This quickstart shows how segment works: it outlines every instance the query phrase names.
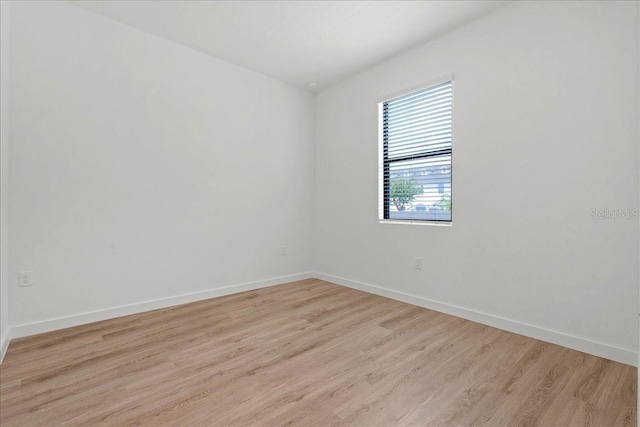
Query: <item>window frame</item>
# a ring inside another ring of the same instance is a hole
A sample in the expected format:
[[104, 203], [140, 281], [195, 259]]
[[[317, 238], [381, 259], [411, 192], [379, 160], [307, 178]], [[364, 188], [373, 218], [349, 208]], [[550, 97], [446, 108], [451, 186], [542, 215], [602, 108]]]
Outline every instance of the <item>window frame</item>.
[[[379, 163], [378, 167], [379, 173], [379, 210], [378, 219], [380, 223], [407, 224], [451, 226], [453, 222], [453, 149], [454, 131], [453, 127], [454, 105], [453, 93], [454, 89], [454, 74], [448, 74], [383, 97], [378, 98], [378, 105]], [[395, 99], [428, 89], [449, 81], [451, 82], [452, 97], [451, 104], [451, 118], [452, 122], [451, 137], [451, 147], [446, 149], [427, 150], [418, 154], [407, 155], [400, 158], [388, 159], [388, 146], [384, 120], [386, 103]], [[449, 220], [435, 219], [422, 219], [412, 218], [408, 219], [390, 218], [390, 208], [391, 198], [384, 195], [390, 193], [390, 179], [384, 179], [390, 176], [390, 167], [392, 163], [410, 160], [441, 156], [450, 155], [451, 163], [451, 174], [450, 193], [451, 203], [451, 216]]]

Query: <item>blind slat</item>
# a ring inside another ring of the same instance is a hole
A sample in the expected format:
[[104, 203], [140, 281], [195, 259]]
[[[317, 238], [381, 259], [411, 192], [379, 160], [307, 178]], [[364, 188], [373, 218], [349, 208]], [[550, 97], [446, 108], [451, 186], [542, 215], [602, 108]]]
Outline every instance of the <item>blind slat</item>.
[[396, 115], [401, 114], [406, 112], [415, 111], [427, 108], [431, 106], [441, 105], [449, 102], [452, 98], [450, 93], [442, 93], [437, 97], [424, 99], [417, 103], [412, 104], [408, 104], [397, 106], [389, 105], [389, 112], [391, 117]]

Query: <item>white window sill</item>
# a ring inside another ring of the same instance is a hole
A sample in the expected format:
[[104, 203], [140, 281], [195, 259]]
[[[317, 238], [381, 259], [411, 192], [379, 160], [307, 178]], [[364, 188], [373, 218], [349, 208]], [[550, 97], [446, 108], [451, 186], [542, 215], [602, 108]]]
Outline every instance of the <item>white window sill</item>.
[[452, 227], [452, 222], [434, 221], [423, 221], [401, 220], [383, 220], [379, 219], [378, 222], [381, 224], [390, 224], [413, 225], [424, 225], [429, 226], [448, 227]]

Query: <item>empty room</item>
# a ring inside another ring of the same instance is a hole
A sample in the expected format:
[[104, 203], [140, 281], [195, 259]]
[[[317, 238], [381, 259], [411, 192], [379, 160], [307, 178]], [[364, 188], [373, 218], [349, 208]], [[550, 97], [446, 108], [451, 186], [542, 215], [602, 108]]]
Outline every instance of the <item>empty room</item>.
[[0, 426], [542, 426], [637, 426], [640, 289], [640, 2], [636, 1], [0, 1]]

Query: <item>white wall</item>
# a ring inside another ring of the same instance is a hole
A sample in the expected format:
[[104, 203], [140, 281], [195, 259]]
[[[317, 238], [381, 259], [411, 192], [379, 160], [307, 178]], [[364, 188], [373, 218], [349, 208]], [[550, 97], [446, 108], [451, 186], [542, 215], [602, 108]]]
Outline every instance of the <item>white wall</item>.
[[0, 2], [0, 362], [3, 357], [9, 342], [9, 306], [8, 301], [9, 283], [8, 260], [8, 209], [9, 147], [9, 12], [9, 2]]
[[[594, 220], [590, 215], [590, 209], [638, 209], [638, 2], [542, 2], [515, 2], [491, 14], [321, 92], [316, 102], [315, 262], [321, 277], [404, 299], [633, 364], [638, 347], [638, 294], [639, 248], [637, 219]], [[451, 227], [379, 224], [377, 220], [377, 102], [380, 98], [449, 73], [454, 73], [453, 223]], [[425, 258], [422, 271], [412, 269], [415, 255]]]
[[[10, 287], [10, 323], [20, 335], [151, 307], [155, 304], [85, 317], [84, 313], [204, 291], [199, 297], [244, 289], [223, 287], [248, 283], [248, 289], [311, 271], [313, 160], [313, 94], [121, 24], [66, 3], [48, 2], [22, 2], [12, 5], [11, 49], [11, 231], [10, 278], [25, 270], [33, 270], [34, 285], [28, 288]], [[171, 299], [155, 305], [165, 305], [190, 299]], [[281, 245], [289, 248], [286, 257], [280, 254]], [[20, 326], [43, 321], [34, 327]]]

